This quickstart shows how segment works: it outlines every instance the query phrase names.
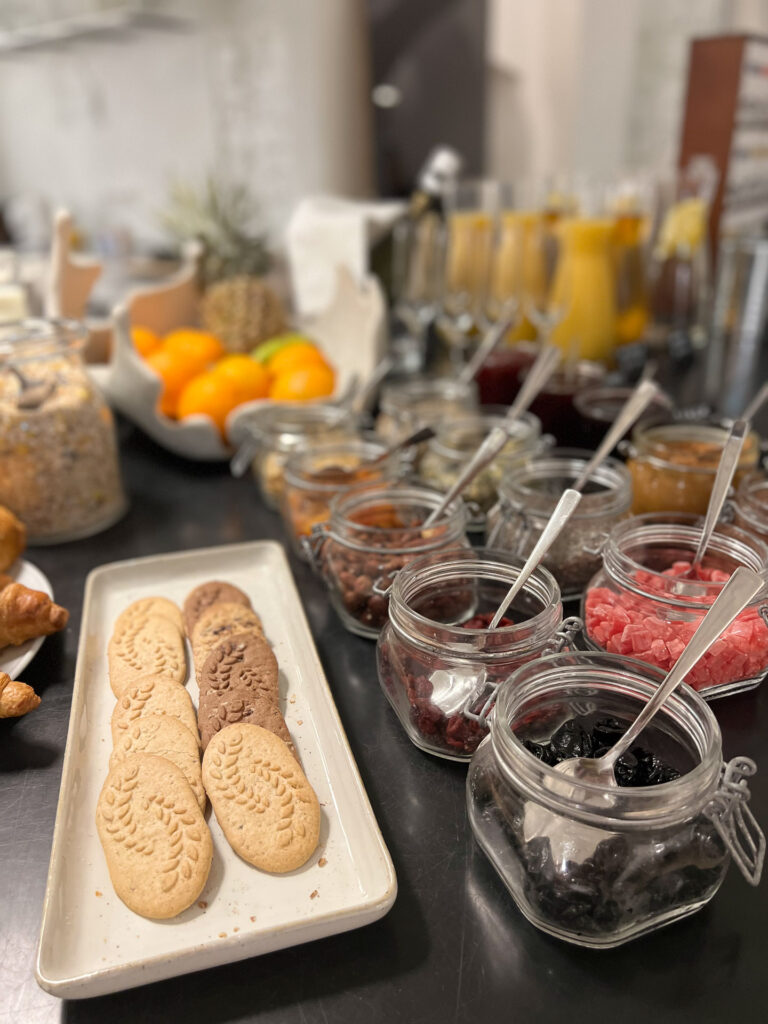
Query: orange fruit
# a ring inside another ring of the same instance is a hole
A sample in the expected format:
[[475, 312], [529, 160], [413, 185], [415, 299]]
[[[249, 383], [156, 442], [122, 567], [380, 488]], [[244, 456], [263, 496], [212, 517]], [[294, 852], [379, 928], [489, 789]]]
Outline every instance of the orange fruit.
[[146, 364], [155, 371], [163, 382], [163, 389], [158, 407], [165, 415], [173, 417], [176, 413], [176, 405], [180, 394], [185, 385], [199, 372], [194, 366], [190, 367], [187, 361], [175, 352], [167, 350], [162, 346], [146, 358]]
[[212, 363], [224, 356], [226, 352], [224, 347], [220, 340], [211, 333], [191, 328], [181, 328], [166, 335], [162, 342], [163, 349], [172, 352], [187, 363], [195, 374], [202, 372]]
[[139, 326], [135, 326], [131, 328], [131, 334], [134, 346], [138, 353], [145, 358], [160, 347], [161, 343], [161, 338], [154, 332], [147, 327]]
[[223, 377], [232, 383], [238, 394], [240, 402], [244, 402], [267, 397], [271, 381], [271, 375], [264, 366], [248, 355], [242, 354], [232, 354], [225, 357], [212, 367], [211, 372], [218, 376]]
[[324, 356], [316, 347], [308, 343], [295, 343], [280, 349], [267, 363], [267, 367], [273, 375], [278, 376], [289, 371], [310, 365], [325, 364]]
[[225, 377], [210, 371], [195, 376], [184, 388], [178, 400], [177, 413], [179, 419], [196, 414], [203, 414], [209, 416], [217, 426], [222, 436], [226, 438], [225, 425], [227, 416], [239, 403], [238, 393], [234, 384]]
[[315, 363], [285, 372], [276, 377], [270, 389], [269, 398], [280, 401], [300, 401], [329, 396], [333, 393], [335, 382], [335, 373], [326, 363]]

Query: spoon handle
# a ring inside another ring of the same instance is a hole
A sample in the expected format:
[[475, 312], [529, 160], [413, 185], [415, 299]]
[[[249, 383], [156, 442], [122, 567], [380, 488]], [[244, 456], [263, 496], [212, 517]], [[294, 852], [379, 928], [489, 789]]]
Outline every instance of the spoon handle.
[[668, 697], [722, 633], [760, 591], [765, 583], [759, 574], [744, 566], [740, 566], [734, 572], [702, 620], [673, 668], [620, 740], [604, 755], [605, 767], [613, 766], [618, 759], [632, 744]]
[[752, 419], [768, 398], [768, 382], [767, 380], [755, 395], [742, 414], [741, 418], [748, 421]]
[[491, 630], [497, 628], [500, 621], [506, 611], [559, 535], [581, 499], [581, 494], [573, 489], [567, 489], [563, 493], [548, 522], [515, 581], [497, 610], [489, 626]]
[[509, 440], [509, 435], [503, 426], [496, 426], [491, 430], [465, 467], [443, 497], [439, 504], [430, 514], [424, 522], [425, 528], [433, 525], [440, 517], [451, 502], [458, 497], [474, 478], [503, 448]]
[[650, 380], [644, 380], [639, 383], [622, 408], [593, 456], [587, 464], [573, 485], [574, 489], [581, 490], [591, 475], [658, 394], [657, 384]]
[[542, 346], [541, 350], [523, 382], [521, 388], [506, 415], [507, 422], [516, 419], [527, 410], [551, 376], [560, 360], [561, 354], [560, 349], [553, 345], [547, 344]]
[[469, 384], [490, 355], [496, 348], [517, 319], [517, 313], [516, 309], [504, 317], [487, 332], [471, 358], [463, 368], [458, 377], [459, 382], [463, 384]]
[[719, 518], [741, 455], [741, 451], [748, 427], [746, 420], [740, 419], [733, 423], [728, 437], [725, 443], [712, 489], [704, 523], [699, 541], [689, 573], [693, 574], [694, 567], [698, 566], [703, 558], [715, 527]]
[[[508, 430], [502, 426], [497, 426], [491, 430], [442, 499], [441, 503], [436, 507], [425, 521], [424, 526], [429, 527], [441, 516], [447, 507], [469, 484], [482, 469], [497, 456], [509, 439]], [[560, 358], [560, 351], [554, 346], [545, 346], [538, 355], [515, 401], [505, 416], [505, 422], [510, 423], [525, 411], [552, 374]]]

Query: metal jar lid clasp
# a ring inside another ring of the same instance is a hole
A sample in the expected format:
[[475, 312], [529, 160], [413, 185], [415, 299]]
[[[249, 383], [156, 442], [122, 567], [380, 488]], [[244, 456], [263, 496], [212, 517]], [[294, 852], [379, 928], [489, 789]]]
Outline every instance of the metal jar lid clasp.
[[748, 806], [749, 790], [746, 779], [755, 774], [757, 769], [755, 763], [747, 757], [737, 757], [724, 764], [719, 787], [706, 812], [746, 881], [755, 886], [759, 883], [764, 860], [766, 840], [763, 832]]

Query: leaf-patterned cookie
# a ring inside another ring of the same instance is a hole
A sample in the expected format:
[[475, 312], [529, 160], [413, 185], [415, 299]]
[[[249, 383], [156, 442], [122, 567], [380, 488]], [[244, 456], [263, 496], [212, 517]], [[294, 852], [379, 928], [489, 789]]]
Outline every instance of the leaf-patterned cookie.
[[165, 758], [180, 768], [192, 789], [200, 807], [204, 812], [206, 804], [206, 797], [202, 782], [199, 744], [196, 736], [179, 719], [167, 714], [151, 714], [138, 717], [123, 731], [112, 752], [110, 759], [110, 769], [120, 761], [137, 753], [146, 753]]
[[215, 604], [226, 602], [238, 604], [250, 608], [251, 604], [250, 600], [244, 592], [232, 584], [221, 581], [209, 581], [193, 589], [184, 601], [184, 617], [187, 634], [191, 637], [192, 632], [200, 616]]
[[97, 803], [96, 824], [112, 882], [118, 896], [133, 911], [145, 917], [161, 919], [174, 917], [192, 904], [203, 890], [210, 870], [213, 849], [210, 833], [191, 788], [180, 769], [166, 759], [147, 754], [136, 754], [115, 765], [107, 777]]
[[149, 676], [139, 679], [122, 694], [114, 708], [111, 720], [112, 743], [116, 746], [121, 736], [136, 720], [145, 715], [164, 714], [177, 718], [186, 726], [196, 739], [198, 739], [197, 721], [194, 707], [186, 688], [161, 676]]
[[118, 698], [129, 685], [139, 677], [150, 674], [163, 676], [182, 684], [186, 678], [186, 656], [183, 641], [177, 628], [168, 618], [158, 615], [138, 616], [115, 629], [108, 646], [109, 681], [114, 694]]
[[115, 623], [114, 632], [123, 626], [150, 615], [157, 615], [168, 619], [173, 622], [182, 637], [185, 631], [183, 618], [181, 611], [175, 603], [169, 599], [161, 596], [149, 596], [135, 601], [122, 611]]
[[282, 873], [294, 870], [304, 864], [316, 848], [319, 837], [320, 810], [317, 798], [303, 772], [283, 741], [265, 729], [252, 725], [228, 725], [210, 741], [203, 758], [203, 781], [218, 821], [233, 849], [248, 862], [266, 871]]
[[263, 698], [277, 705], [279, 697], [278, 677], [279, 673], [278, 662], [269, 644], [262, 635], [236, 634], [221, 640], [208, 655], [198, 675], [201, 698], [210, 694], [216, 694], [223, 698], [235, 693]]
[[292, 755], [298, 759], [290, 734], [280, 709], [270, 701], [261, 697], [237, 691], [222, 697], [214, 693], [201, 697], [198, 712], [198, 723], [200, 731], [201, 744], [204, 751], [215, 734], [228, 725], [242, 723], [259, 726], [268, 730], [284, 741]]
[[235, 635], [263, 636], [262, 620], [253, 610], [234, 603], [218, 603], [201, 615], [190, 636], [196, 672], [199, 680], [208, 655], [224, 640]]

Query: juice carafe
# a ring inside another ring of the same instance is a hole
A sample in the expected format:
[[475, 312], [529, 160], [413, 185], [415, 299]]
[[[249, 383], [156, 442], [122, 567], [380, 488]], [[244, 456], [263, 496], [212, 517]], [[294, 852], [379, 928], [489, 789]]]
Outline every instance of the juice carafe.
[[561, 347], [568, 359], [581, 358], [606, 361], [610, 359], [616, 342], [616, 309], [614, 269], [611, 246], [614, 221], [607, 219], [574, 218], [563, 222], [560, 226], [562, 249], [555, 275], [550, 302], [551, 312], [562, 311], [563, 317], [553, 331], [552, 340]]

